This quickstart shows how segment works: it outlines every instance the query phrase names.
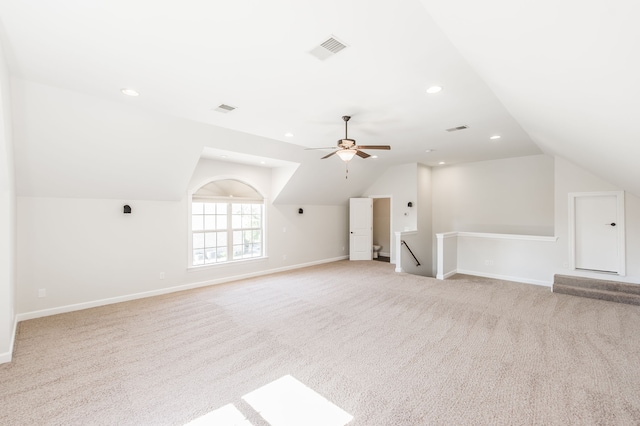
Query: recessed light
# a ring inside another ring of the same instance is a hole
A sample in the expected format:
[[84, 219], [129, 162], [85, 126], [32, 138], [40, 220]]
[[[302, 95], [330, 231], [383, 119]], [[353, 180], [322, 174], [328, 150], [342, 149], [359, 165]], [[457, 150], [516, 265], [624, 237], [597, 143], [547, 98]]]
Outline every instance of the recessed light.
[[495, 136], [491, 136], [490, 139], [492, 140], [496, 140], [501, 138], [501, 136], [499, 135], [493, 135]]
[[260, 165], [261, 164], [263, 165], [267, 163], [264, 161], [260, 161]]
[[225, 155], [220, 155], [220, 157], [225, 159], [228, 157]]
[[283, 136], [288, 137], [290, 137], [288, 138], [295, 136], [290, 132], [288, 132]]
[[377, 155], [373, 155], [372, 157], [371, 155], [371, 158], [375, 158], [374, 159], [379, 157]]
[[139, 96], [139, 94], [136, 90], [128, 88], [125, 88], [121, 89], [121, 91], [122, 93], [128, 96], [135, 97]]
[[436, 151], [432, 149], [428, 149], [424, 151], [427, 153], [429, 153], [434, 151]]
[[439, 162], [439, 165], [444, 165], [445, 163], [446, 162], [443, 161]]
[[434, 94], [439, 92], [442, 91], [443, 88], [440, 86], [431, 86], [425, 91], [429, 94]]

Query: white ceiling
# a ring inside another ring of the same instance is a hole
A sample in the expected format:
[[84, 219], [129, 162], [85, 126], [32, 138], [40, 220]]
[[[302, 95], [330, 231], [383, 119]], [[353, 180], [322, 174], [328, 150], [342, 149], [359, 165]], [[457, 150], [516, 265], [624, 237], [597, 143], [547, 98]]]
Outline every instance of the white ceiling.
[[[87, 99], [157, 115], [225, 128], [260, 137], [233, 145], [200, 137], [183, 147], [175, 138], [164, 141], [162, 135], [147, 137], [140, 143], [130, 135], [127, 144], [101, 137], [114, 153], [100, 159], [105, 173], [90, 184], [98, 193], [100, 182], [119, 182], [108, 170], [121, 170], [129, 178], [135, 177], [131, 157], [151, 181], [160, 174], [164, 160], [173, 159], [171, 193], [152, 195], [159, 199], [174, 198], [182, 191], [200, 154], [218, 150], [301, 163], [290, 188], [284, 191], [287, 201], [296, 201], [295, 191], [318, 194], [333, 190], [318, 188], [319, 183], [344, 181], [344, 174], [318, 179], [318, 173], [333, 173], [344, 168], [337, 158], [318, 160], [326, 151], [304, 151], [305, 147], [333, 146], [344, 134], [342, 115], [352, 115], [348, 135], [364, 145], [391, 144], [391, 151], [377, 151], [378, 159], [353, 159], [350, 196], [376, 174], [361, 167], [380, 170], [391, 165], [416, 161], [436, 167], [441, 160], [449, 164], [545, 153], [561, 155], [640, 195], [640, 176], [634, 160], [639, 157], [638, 132], [633, 125], [639, 110], [638, 57], [638, 6], [633, 1], [549, 1], [464, 0], [348, 1], [241, 0], [228, 2], [195, 0], [177, 1], [151, 1], [3, 0], [0, 4], [1, 36], [13, 78], [79, 93]], [[16, 169], [19, 193], [51, 194], [57, 170], [37, 155], [42, 149], [55, 157], [57, 144], [66, 157], [86, 155], [89, 127], [83, 132], [64, 131], [56, 139], [54, 125], [39, 133], [30, 129], [40, 123], [31, 112], [38, 97], [34, 97], [17, 111]], [[349, 47], [322, 62], [308, 52], [332, 35]], [[79, 161], [66, 161], [61, 186], [86, 172]], [[115, 119], [105, 109], [94, 119], [114, 127]], [[212, 110], [223, 102], [239, 109], [225, 115]], [[141, 92], [138, 98], [127, 98], [119, 92], [125, 86]], [[435, 83], [444, 87], [442, 92], [429, 96], [424, 90]], [[153, 154], [154, 142], [163, 141], [164, 156]], [[467, 125], [468, 129], [450, 134], [445, 128]], [[141, 198], [145, 185], [126, 195]], [[265, 138], [278, 149], [264, 149]], [[357, 171], [367, 178], [358, 187]], [[105, 187], [104, 196], [118, 196]], [[500, 140], [488, 139], [498, 133]]]

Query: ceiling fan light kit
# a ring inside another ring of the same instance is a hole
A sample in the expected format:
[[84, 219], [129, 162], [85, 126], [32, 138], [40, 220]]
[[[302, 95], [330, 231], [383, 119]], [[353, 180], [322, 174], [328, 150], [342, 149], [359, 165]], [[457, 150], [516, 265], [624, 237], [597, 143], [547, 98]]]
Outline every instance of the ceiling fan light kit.
[[346, 149], [338, 151], [336, 153], [344, 162], [348, 162], [356, 155], [357, 151], [353, 149]]

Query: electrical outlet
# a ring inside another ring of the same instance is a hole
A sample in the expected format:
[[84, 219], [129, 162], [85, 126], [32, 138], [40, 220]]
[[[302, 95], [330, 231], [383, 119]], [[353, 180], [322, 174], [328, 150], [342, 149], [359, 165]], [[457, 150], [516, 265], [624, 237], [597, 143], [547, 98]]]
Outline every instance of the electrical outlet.
[[160, 272], [159, 277], [160, 280], [163, 280], [165, 278], [165, 274], [164, 272]]
[[492, 266], [494, 265], [494, 261], [492, 260], [485, 260], [485, 266]]
[[46, 297], [46, 289], [44, 288], [38, 290], [38, 297], [41, 298]]
[[343, 253], [345, 251], [345, 247], [343, 245], [342, 249]]
[[282, 257], [283, 260], [287, 260], [287, 256], [285, 253]]
[[287, 232], [286, 226], [285, 228], [284, 226], [282, 232], [285, 233]]

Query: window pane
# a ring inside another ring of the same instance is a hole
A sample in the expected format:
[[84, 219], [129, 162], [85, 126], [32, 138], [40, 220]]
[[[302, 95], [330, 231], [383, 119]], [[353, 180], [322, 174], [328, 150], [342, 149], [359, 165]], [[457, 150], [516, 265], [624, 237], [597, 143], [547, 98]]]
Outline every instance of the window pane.
[[199, 265], [204, 264], [204, 251], [202, 250], [194, 250], [193, 253], [193, 265]]
[[199, 249], [204, 248], [204, 234], [200, 233], [201, 232], [195, 233], [194, 231], [193, 236], [193, 248], [195, 249]]
[[252, 233], [252, 241], [255, 243], [261, 243], [262, 239], [261, 238], [261, 230], [253, 230]]
[[228, 214], [227, 207], [228, 209], [228, 204], [226, 203], [217, 203], [216, 206], [216, 213], [219, 214]]
[[242, 214], [251, 214], [251, 204], [242, 204]]
[[206, 256], [205, 263], [216, 263], [217, 259], [216, 250], [214, 249], [207, 249], [206, 252]]
[[203, 203], [195, 202], [193, 202], [192, 205], [192, 214], [202, 214], [204, 213], [203, 208]]
[[237, 229], [241, 228], [241, 216], [239, 215], [233, 215], [232, 218], [232, 227], [233, 229]]
[[204, 229], [207, 230], [211, 230], [215, 229], [216, 221], [216, 216], [212, 215], [205, 215], [204, 218]]
[[241, 214], [242, 212], [242, 204], [232, 204], [232, 214]]
[[233, 248], [233, 258], [236, 259], [242, 258], [243, 246], [241, 245], [234, 245]]
[[261, 220], [260, 216], [253, 215], [252, 217], [251, 226], [253, 228], [260, 228], [261, 226]]
[[204, 216], [202, 215], [193, 215], [192, 218], [192, 230], [195, 231], [203, 230], [204, 228]]
[[243, 240], [242, 231], [234, 231], [233, 234], [233, 245], [239, 245], [243, 244]]
[[207, 214], [215, 214], [215, 204], [213, 203], [204, 203], [204, 213]]
[[226, 229], [227, 225], [227, 216], [226, 214], [224, 215], [220, 215], [216, 216], [216, 229]]
[[216, 247], [216, 233], [212, 232], [208, 232], [204, 234], [205, 247], [208, 248]]
[[242, 228], [250, 228], [251, 226], [251, 216], [249, 215], [242, 215]]
[[218, 248], [217, 251], [217, 261], [220, 262], [224, 262], [228, 260], [227, 252], [227, 248], [225, 247], [221, 248]]
[[261, 209], [262, 205], [258, 204], [253, 204], [252, 207], [252, 214], [255, 215], [261, 215]]

